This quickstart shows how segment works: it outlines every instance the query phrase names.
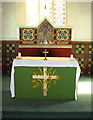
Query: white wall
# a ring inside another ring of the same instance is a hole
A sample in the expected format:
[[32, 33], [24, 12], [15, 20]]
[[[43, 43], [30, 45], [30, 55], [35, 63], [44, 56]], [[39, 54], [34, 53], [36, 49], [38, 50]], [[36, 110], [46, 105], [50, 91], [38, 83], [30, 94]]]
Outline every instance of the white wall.
[[72, 41], [91, 41], [91, 3], [89, 2], [71, 2], [67, 3], [67, 26], [71, 26], [73, 31], [72, 32]]
[[[72, 27], [72, 41], [91, 41], [91, 3], [89, 2], [68, 2], [67, 5], [67, 25], [68, 27]], [[14, 3], [16, 2], [10, 3], [12, 2], [6, 2], [8, 3], [3, 3], [2, 9], [3, 11], [2, 15], [3, 25], [2, 23], [3, 27], [3, 31], [2, 29], [3, 35], [3, 39], [7, 40], [5, 39], [13, 40], [17, 39], [17, 27], [15, 26], [25, 26], [26, 24], [26, 7], [25, 2], [20, 2]]]
[[0, 2], [0, 42], [2, 39], [2, 2]]
[[93, 42], [93, 2], [92, 0], [91, 7], [91, 39]]
[[16, 25], [19, 26], [25, 26], [26, 24], [26, 6], [25, 2], [17, 2], [16, 5]]
[[14, 40], [17, 39], [17, 35], [16, 22], [16, 2], [3, 2], [2, 5], [2, 39]]

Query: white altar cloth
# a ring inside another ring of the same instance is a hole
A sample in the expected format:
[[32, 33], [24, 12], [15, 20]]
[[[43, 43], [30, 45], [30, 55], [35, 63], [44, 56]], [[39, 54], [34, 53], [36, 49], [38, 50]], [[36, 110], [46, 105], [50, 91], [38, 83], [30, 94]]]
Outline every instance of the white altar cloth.
[[10, 86], [11, 96], [12, 98], [15, 97], [15, 93], [14, 82], [14, 71], [15, 73], [14, 68], [16, 66], [27, 66], [32, 67], [30, 66], [37, 67], [44, 67], [42, 66], [51, 67], [76, 67], [77, 68], [76, 75], [76, 84], [75, 97], [76, 101], [77, 99], [77, 85], [80, 75], [81, 70], [77, 61], [76, 60], [72, 60], [69, 58], [54, 58], [50, 59], [46, 58], [48, 59], [46, 60], [41, 59], [41, 58], [37, 60], [33, 57], [31, 58], [33, 59], [30, 59], [25, 57], [22, 59], [14, 59], [13, 61], [11, 73], [11, 79]]

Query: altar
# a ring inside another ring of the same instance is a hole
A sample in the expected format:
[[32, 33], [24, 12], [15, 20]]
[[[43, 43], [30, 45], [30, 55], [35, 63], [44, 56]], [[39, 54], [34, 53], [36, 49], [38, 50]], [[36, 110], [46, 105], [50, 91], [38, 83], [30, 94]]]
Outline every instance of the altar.
[[17, 99], [68, 99], [77, 100], [78, 94], [78, 89], [77, 89], [79, 77], [80, 77], [80, 70], [81, 72], [78, 62], [74, 59], [72, 59], [68, 57], [47, 57], [47, 60], [44, 60], [44, 57], [21, 57], [21, 59], [17, 59], [17, 58], [13, 60], [11, 75], [10, 89], [12, 98], [14, 97]]

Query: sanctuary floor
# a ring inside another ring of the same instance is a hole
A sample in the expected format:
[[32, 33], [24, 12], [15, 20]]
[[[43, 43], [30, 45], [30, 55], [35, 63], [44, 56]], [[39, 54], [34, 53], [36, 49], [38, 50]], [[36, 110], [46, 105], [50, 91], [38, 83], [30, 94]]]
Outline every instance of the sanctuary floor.
[[[9, 91], [10, 79], [10, 75], [3, 75], [2, 78], [2, 117], [5, 118], [92, 118], [92, 111], [93, 113], [92, 104], [92, 98], [93, 92], [91, 96], [91, 83], [92, 82], [93, 82], [91, 79], [91, 76], [81, 76], [79, 80], [79, 87], [78, 100], [40, 100], [22, 99], [11, 99], [10, 90]], [[90, 88], [89, 88], [88, 89], [88, 83], [90, 86]], [[84, 87], [86, 87], [86, 90], [84, 90], [83, 89]], [[90, 91], [90, 92], [89, 92], [87, 91], [90, 89]], [[84, 85], [87, 85], [87, 86], [82, 86]], [[83, 93], [82, 91], [83, 90]]]

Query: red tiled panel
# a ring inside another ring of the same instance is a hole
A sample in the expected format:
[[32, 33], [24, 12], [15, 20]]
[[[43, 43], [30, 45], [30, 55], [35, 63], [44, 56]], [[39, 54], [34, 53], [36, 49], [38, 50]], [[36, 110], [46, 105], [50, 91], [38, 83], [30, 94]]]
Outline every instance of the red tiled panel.
[[19, 48], [19, 44], [16, 44], [16, 56], [18, 54]]
[[2, 41], [3, 45], [5, 43], [14, 43], [19, 44], [20, 41], [16, 41], [13, 40], [9, 41]]
[[6, 44], [2, 44], [2, 53], [5, 53], [6, 51]]
[[77, 58], [84, 58], [84, 55], [78, 54], [74, 56]]
[[15, 55], [16, 54], [6, 54], [6, 57], [13, 57], [14, 59]]
[[84, 42], [86, 41], [83, 42], [73, 41], [70, 43], [78, 45], [81, 44], [93, 44], [93, 42]]
[[[88, 54], [88, 46], [89, 44], [93, 44], [93, 42], [72, 42], [72, 47], [73, 45], [72, 49], [69, 49], [65, 48], [67, 49], [57, 48], [49, 48], [46, 50], [51, 50], [54, 57], [61, 57], [59, 56], [64, 57], [69, 57], [71, 53], [75, 56], [73, 57], [80, 58], [84, 58], [85, 62], [84, 60], [84, 67], [80, 68], [82, 69], [82, 73], [85, 74], [90, 74], [91, 69], [93, 73], [93, 68], [89, 68], [88, 65], [88, 58], [89, 58], [92, 56]], [[39, 50], [43, 50], [46, 48], [24, 48], [24, 50], [22, 50], [23, 48], [22, 49], [18, 47], [20, 43], [21, 44], [23, 43], [20, 41], [2, 41], [3, 45], [2, 43], [2, 53], [3, 61], [2, 59], [3, 65], [2, 67], [3, 71], [1, 72], [5, 73], [9, 73], [10, 70], [11, 72], [11, 68], [8, 68], [7, 65], [6, 57], [13, 56], [11, 57], [17, 56], [17, 55], [19, 51], [22, 52], [22, 56], [40, 56], [39, 51]], [[5, 47], [6, 43], [16, 43], [16, 53], [13, 54], [15, 55], [11, 54], [11, 55], [6, 53], [6, 49]], [[81, 45], [79, 44], [84, 44], [85, 46], [85, 53], [84, 55], [76, 54], [78, 55], [73, 54], [75, 53], [75, 45]], [[56, 38], [56, 33], [55, 34], [55, 40]], [[56, 31], [56, 29], [54, 30]]]
[[2, 61], [2, 65], [5, 66], [6, 66], [6, 56], [3, 56]]
[[75, 45], [72, 45], [72, 54], [75, 54]]
[[87, 69], [88, 63], [88, 55], [85, 54], [85, 66]]
[[88, 54], [88, 45], [85, 45], [85, 54]]
[[[2, 73], [8, 73], [8, 72], [11, 68], [12, 67], [8, 68], [7, 67], [7, 58], [10, 57], [8, 58], [12, 57], [13, 58], [17, 55], [18, 51], [19, 47], [18, 49], [19, 45], [19, 41], [2, 41]], [[16, 44], [15, 51], [16, 52], [12, 53], [11, 54], [6, 52], [6, 44]]]

